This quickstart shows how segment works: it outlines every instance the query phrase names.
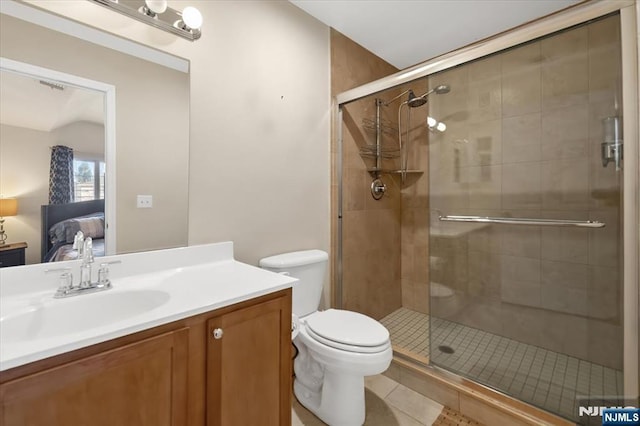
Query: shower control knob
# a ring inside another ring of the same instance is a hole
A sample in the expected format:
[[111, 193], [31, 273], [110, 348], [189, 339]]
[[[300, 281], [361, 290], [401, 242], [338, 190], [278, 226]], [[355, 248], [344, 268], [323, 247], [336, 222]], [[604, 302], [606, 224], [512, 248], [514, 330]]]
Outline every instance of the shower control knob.
[[223, 330], [220, 328], [215, 328], [212, 333], [215, 340], [216, 339], [221, 339], [223, 335]]
[[385, 184], [383, 183], [381, 179], [377, 178], [376, 177], [371, 184], [371, 191], [372, 197], [376, 200], [380, 200], [383, 196], [386, 190], [387, 189]]

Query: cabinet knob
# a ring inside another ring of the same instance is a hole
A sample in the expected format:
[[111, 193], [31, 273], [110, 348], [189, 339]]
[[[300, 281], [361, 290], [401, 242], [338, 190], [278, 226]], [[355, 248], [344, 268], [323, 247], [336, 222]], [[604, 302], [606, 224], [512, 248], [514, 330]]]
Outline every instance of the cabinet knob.
[[223, 335], [223, 331], [221, 328], [218, 328], [214, 329], [212, 334], [215, 339], [221, 339]]

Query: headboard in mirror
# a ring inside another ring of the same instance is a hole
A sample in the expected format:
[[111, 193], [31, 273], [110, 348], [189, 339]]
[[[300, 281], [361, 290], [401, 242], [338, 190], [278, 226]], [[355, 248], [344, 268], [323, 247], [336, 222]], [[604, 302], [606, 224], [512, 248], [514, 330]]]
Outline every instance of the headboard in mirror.
[[[41, 243], [41, 262], [51, 262], [63, 260], [72, 260], [77, 258], [77, 253], [72, 246], [77, 231], [83, 231], [84, 237], [91, 237], [94, 242], [94, 250], [97, 250], [96, 256], [104, 255], [104, 199], [62, 204], [45, 205], [41, 207], [42, 238]], [[86, 228], [83, 223], [87, 223]]]
[[[189, 145], [189, 84], [188, 61], [175, 57], [169, 58], [168, 65], [160, 65], [154, 58], [159, 55], [172, 56], [144, 46], [146, 53], [134, 56], [105, 46], [102, 41], [108, 36], [123, 44], [134, 42], [103, 33], [94, 39], [103, 40], [96, 44], [68, 34], [29, 21], [45, 22], [41, 17], [33, 20], [7, 12], [12, 2], [3, 0], [0, 16], [0, 52], [4, 58], [115, 86], [115, 136], [111, 147], [107, 146], [107, 169], [113, 167], [116, 182], [106, 190], [107, 198], [106, 225], [115, 235], [114, 253], [122, 253], [187, 245], [188, 169]], [[10, 242], [28, 242], [27, 264], [41, 262], [41, 206], [48, 204], [49, 147], [69, 140], [69, 133], [58, 132], [57, 139], [38, 131], [37, 135], [50, 142], [36, 146], [16, 138], [19, 133], [36, 132], [32, 129], [22, 129], [0, 123], [0, 195], [19, 198], [18, 216], [5, 219]], [[20, 3], [18, 7], [67, 21], [62, 27], [69, 28], [81, 24]], [[136, 206], [137, 195], [153, 195], [153, 208], [139, 210]], [[109, 218], [109, 202], [117, 207]], [[109, 160], [108, 151], [114, 152], [114, 160]], [[186, 63], [186, 67], [173, 65], [177, 62]], [[86, 31], [101, 31], [85, 26]], [[33, 176], [43, 176], [37, 182]], [[35, 106], [39, 99], [31, 99]], [[35, 167], [41, 168], [34, 174]]]

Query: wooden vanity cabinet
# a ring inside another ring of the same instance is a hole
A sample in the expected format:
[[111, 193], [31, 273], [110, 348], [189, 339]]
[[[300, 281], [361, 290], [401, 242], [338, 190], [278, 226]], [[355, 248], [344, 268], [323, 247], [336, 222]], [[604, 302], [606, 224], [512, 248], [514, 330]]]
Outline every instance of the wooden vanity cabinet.
[[[291, 319], [290, 306], [283, 297], [226, 313], [208, 320], [207, 369], [207, 426], [241, 425], [272, 426], [291, 425], [291, 400], [283, 395], [283, 391], [290, 392], [291, 384]], [[284, 320], [283, 316], [288, 316], [288, 320]], [[281, 336], [277, 340], [274, 336]]]
[[[192, 426], [203, 425], [246, 426], [291, 425], [291, 353], [290, 348], [291, 290], [287, 289], [169, 324], [8, 370], [0, 373], [0, 426], [128, 426]], [[220, 338], [214, 337], [213, 331], [221, 330]]]
[[7, 426], [32, 425], [94, 425], [98, 426], [123, 425], [184, 425], [186, 416], [187, 358], [188, 329], [180, 329], [143, 340], [11, 381], [0, 386], [0, 397], [2, 401], [2, 424]]

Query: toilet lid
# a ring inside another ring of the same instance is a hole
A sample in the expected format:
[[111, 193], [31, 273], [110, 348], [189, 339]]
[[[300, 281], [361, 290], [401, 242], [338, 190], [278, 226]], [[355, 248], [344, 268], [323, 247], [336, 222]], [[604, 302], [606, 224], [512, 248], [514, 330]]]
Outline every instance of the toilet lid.
[[377, 321], [365, 315], [349, 311], [333, 309], [329, 309], [311, 316], [306, 322], [307, 326], [314, 334], [330, 341], [336, 342], [344, 345], [370, 347], [376, 347], [388, 343], [389, 339], [389, 331]]

